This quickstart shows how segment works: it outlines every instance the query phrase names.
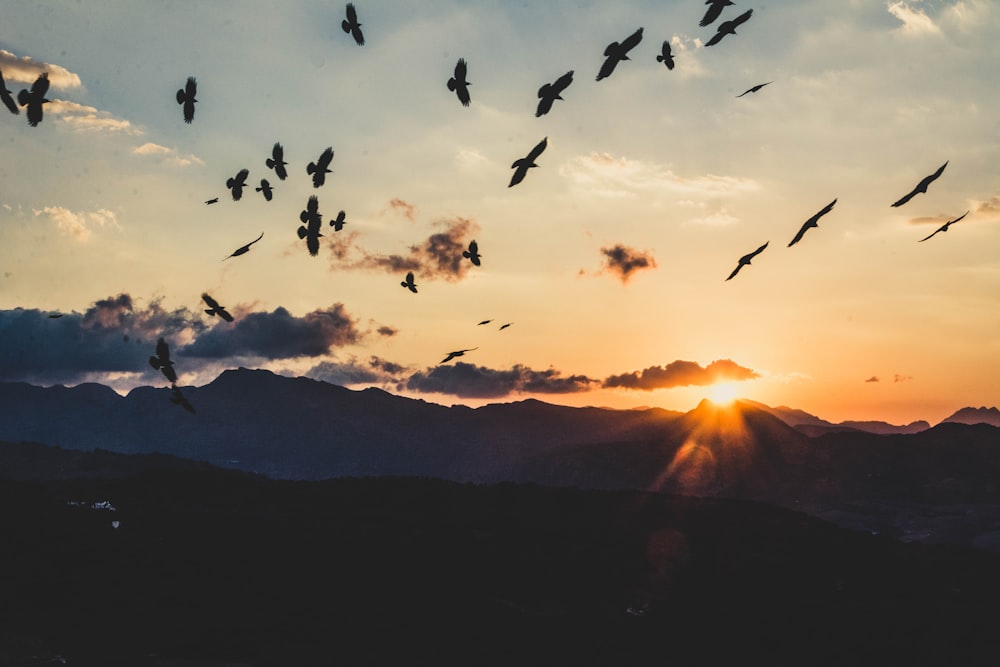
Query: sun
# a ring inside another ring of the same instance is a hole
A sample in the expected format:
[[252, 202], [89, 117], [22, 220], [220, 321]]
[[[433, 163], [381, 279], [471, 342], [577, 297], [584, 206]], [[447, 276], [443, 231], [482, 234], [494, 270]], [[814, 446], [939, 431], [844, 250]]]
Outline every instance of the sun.
[[736, 384], [732, 382], [721, 382], [710, 386], [708, 389], [708, 396], [711, 401], [718, 405], [727, 405], [732, 403], [737, 397], [738, 393], [738, 389]]

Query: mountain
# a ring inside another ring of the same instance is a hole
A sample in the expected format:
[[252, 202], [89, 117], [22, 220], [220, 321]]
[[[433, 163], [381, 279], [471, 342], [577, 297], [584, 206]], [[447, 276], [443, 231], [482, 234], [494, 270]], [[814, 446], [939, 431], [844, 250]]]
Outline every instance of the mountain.
[[948, 422], [968, 424], [978, 424], [982, 423], [1000, 427], [1000, 411], [995, 407], [988, 408], [984, 407], [975, 408], [971, 407], [966, 407], [957, 411], [953, 414], [942, 421], [942, 423]]
[[784, 406], [771, 407], [761, 403], [744, 399], [745, 402], [759, 409], [769, 412], [791, 426], [812, 437], [839, 430], [853, 430], [886, 435], [901, 433], [916, 433], [930, 428], [930, 423], [923, 420], [918, 420], [905, 425], [895, 425], [882, 421], [873, 420], [867, 421], [844, 421], [837, 423], [830, 422], [804, 411]]

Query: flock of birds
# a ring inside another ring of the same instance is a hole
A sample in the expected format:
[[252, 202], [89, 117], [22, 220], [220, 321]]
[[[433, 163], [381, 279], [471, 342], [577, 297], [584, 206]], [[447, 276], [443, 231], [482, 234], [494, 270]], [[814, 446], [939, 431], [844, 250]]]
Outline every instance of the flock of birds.
[[[25, 107], [28, 124], [34, 128], [41, 123], [49, 84], [48, 72], [40, 74], [29, 89], [21, 89], [15, 101], [11, 91], [7, 90], [0, 71], [0, 98], [12, 114], [19, 114], [18, 106]], [[317, 195], [311, 195], [299, 217], [298, 238], [305, 241], [310, 256], [318, 255], [323, 220]], [[608, 79], [622, 62], [630, 60], [629, 53], [644, 39], [641, 27], [620, 42], [612, 42], [603, 50], [605, 59], [596, 76], [596, 81]], [[171, 384], [171, 401], [190, 411], [195, 410], [181, 393], [168, 344], [159, 337], [155, 354], [149, 358], [150, 366], [160, 371]], [[570, 70], [552, 82], [543, 84], [537, 92], [536, 118], [548, 114], [556, 100], [563, 100], [562, 95], [573, 82], [574, 71]], [[465, 108], [472, 103], [468, 77], [468, 62], [460, 57], [445, 85]], [[508, 187], [514, 187], [524, 180], [530, 169], [538, 167], [537, 161], [548, 145], [548, 137], [544, 137], [524, 157], [516, 159], [510, 167], [513, 171]], [[194, 122], [197, 99], [197, 80], [192, 75], [176, 93], [176, 103], [181, 106], [184, 123]], [[334, 157], [333, 147], [326, 147], [316, 160], [308, 163], [305, 170], [317, 190], [324, 185]], [[705, 43], [706, 48], [717, 44], [753, 17], [753, 10], [749, 9], [731, 19], [723, 21], [717, 26], [715, 34]], [[348, 2], [341, 27], [360, 47], [366, 43], [354, 4]], [[281, 182], [289, 178], [282, 143], [274, 144], [265, 164]], [[890, 205], [896, 207], [904, 205], [918, 194], [927, 192], [929, 185], [943, 174], [948, 161], [924, 178], [909, 192]], [[802, 240], [807, 231], [818, 226], [820, 218], [829, 213], [838, 201], [834, 199], [803, 223], [787, 246], [793, 246]], [[243, 168], [225, 182], [233, 201], [239, 201], [248, 183], [249, 169]], [[699, 25], [703, 27], [712, 25], [727, 7], [735, 4], [730, 0], [706, 0], [707, 9]], [[207, 306], [205, 313], [233, 323], [234, 317], [210, 295], [204, 292], [202, 299]], [[737, 265], [725, 280], [731, 280], [769, 246], [769, 241], [739, 258]], [[676, 66], [669, 41], [665, 39], [655, 60], [671, 71]], [[461, 255], [475, 266], [482, 265], [477, 242], [473, 239]], [[274, 187], [263, 177], [254, 189], [268, 201], [272, 200]], [[245, 255], [264, 236], [262, 231], [257, 238], [233, 251], [224, 260]], [[346, 213], [342, 210], [328, 221], [334, 232], [342, 231], [346, 223]], [[959, 217], [949, 220], [921, 241], [926, 241], [940, 232], [944, 232], [968, 215], [967, 211]], [[418, 293], [414, 272], [409, 271], [400, 285], [412, 293]], [[478, 347], [450, 351], [440, 363], [444, 364]], [[768, 81], [751, 87], [736, 97], [758, 92], [774, 81]], [[204, 201], [209, 205], [218, 203], [219, 197]], [[512, 323], [505, 323], [499, 329], [506, 329]], [[493, 321], [483, 320], [481, 326]]]

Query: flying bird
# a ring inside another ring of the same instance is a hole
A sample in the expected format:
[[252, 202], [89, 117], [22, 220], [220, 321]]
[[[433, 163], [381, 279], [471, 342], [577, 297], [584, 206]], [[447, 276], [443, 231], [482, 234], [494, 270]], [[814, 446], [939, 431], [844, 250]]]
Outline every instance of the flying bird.
[[572, 70], [558, 78], [555, 82], [545, 84], [539, 89], [537, 94], [539, 101], [535, 116], [539, 117], [548, 113], [555, 100], [563, 100], [561, 93], [572, 83], [574, 71]]
[[715, 21], [720, 15], [724, 7], [733, 5], [734, 3], [729, 0], [706, 0], [705, 4], [710, 5], [699, 24], [702, 27], [706, 27]]
[[465, 353], [471, 351], [478, 349], [478, 348], [473, 348], [449, 352], [447, 355], [440, 363], [441, 364], [445, 363], [456, 357], [464, 356]]
[[272, 154], [271, 158], [266, 159], [265, 163], [268, 168], [273, 169], [280, 180], [285, 180], [287, 177], [287, 172], [285, 168], [287, 164], [283, 159], [283, 146], [279, 143], [275, 143], [272, 149]]
[[204, 203], [207, 205], [218, 203], [219, 199], [220, 198], [216, 197], [205, 201]]
[[0, 98], [11, 113], [15, 115], [19, 115], [19, 110], [17, 104], [13, 98], [10, 90], [6, 89], [4, 80], [2, 75], [2, 71], [0, 71]]
[[730, 280], [737, 275], [737, 274], [744, 265], [750, 265], [752, 259], [762, 252], [767, 246], [769, 242], [767, 242], [754, 251], [743, 256], [739, 260], [737, 267], [732, 272], [726, 280]]
[[300, 212], [300, 221], [304, 224], [297, 229], [298, 238], [307, 240], [307, 248], [311, 256], [317, 256], [319, 248], [319, 240], [322, 223], [321, 215], [318, 209], [318, 197], [315, 195], [311, 195], [308, 200], [306, 209]]
[[463, 251], [463, 257], [470, 259], [473, 265], [477, 266], [481, 265], [480, 255], [478, 251], [478, 246], [477, 241], [473, 240], [469, 243], [468, 250]]
[[205, 304], [209, 306], [204, 312], [211, 316], [218, 316], [228, 322], [233, 322], [234, 320], [233, 316], [211, 296], [204, 292], [201, 296]]
[[929, 239], [939, 232], [946, 232], [952, 224], [956, 223], [961, 220], [968, 215], [969, 211], [967, 211], [957, 218], [948, 221], [928, 236], [920, 240], [919, 242], [925, 241]]
[[935, 180], [940, 177], [948, 163], [947, 160], [942, 166], [937, 169], [934, 173], [923, 178], [914, 189], [895, 202], [890, 206], [895, 207], [902, 206], [918, 193], [926, 193], [929, 185]]
[[306, 170], [307, 174], [311, 174], [314, 188], [318, 188], [325, 184], [325, 174], [333, 172], [328, 168], [335, 154], [332, 147], [327, 147], [316, 161], [308, 163]]
[[346, 216], [345, 211], [342, 210], [338, 212], [337, 218], [329, 220], [329, 224], [334, 227], [334, 231], [337, 232], [341, 231], [346, 223]]
[[196, 412], [193, 406], [183, 395], [180, 389], [176, 384], [172, 384], [170, 401], [173, 403], [182, 407], [186, 410], [192, 413]]
[[641, 27], [620, 43], [613, 42], [607, 46], [604, 52], [606, 58], [596, 78], [599, 81], [611, 75], [619, 62], [623, 60], [629, 60], [628, 53], [631, 49], [638, 45], [642, 38], [643, 28]]
[[414, 273], [411, 271], [407, 273], [405, 280], [400, 283], [400, 285], [408, 289], [413, 293], [417, 293], [417, 286], [414, 281]]
[[357, 45], [362, 46], [365, 42], [363, 34], [360, 28], [362, 24], [358, 22], [356, 10], [353, 3], [347, 3], [346, 8], [346, 19], [342, 21], [341, 26], [344, 32], [352, 35]]
[[170, 359], [169, 348], [163, 337], [159, 337], [156, 348], [156, 356], [149, 356], [149, 364], [155, 369], [160, 370], [171, 383], [176, 383], [178, 378], [175, 370], [173, 367], [173, 361]]
[[227, 179], [226, 186], [230, 189], [233, 201], [237, 201], [240, 200], [242, 196], [242, 191], [246, 184], [246, 179], [249, 174], [249, 169], [241, 169], [235, 176]]
[[800, 241], [808, 229], [814, 227], [818, 227], [818, 220], [824, 215], [830, 212], [838, 200], [835, 199], [818, 212], [804, 222], [802, 226], [788, 245], [790, 247]]
[[464, 58], [460, 58], [456, 63], [453, 76], [447, 82], [448, 89], [455, 92], [462, 105], [467, 107], [471, 104], [471, 99], [468, 87], [471, 83], [466, 80], [467, 70], [467, 64]]
[[769, 82], [758, 84], [748, 89], [736, 97], [739, 98], [750, 93], [755, 93], [761, 89], [765, 86], [774, 82], [769, 80]]
[[195, 77], [188, 77], [184, 88], [178, 90], [176, 94], [176, 99], [178, 104], [183, 105], [183, 113], [184, 121], [189, 124], [193, 121], [195, 109], [197, 85]]
[[514, 323], [505, 323], [499, 327], [499, 330], [503, 330], [511, 326]]
[[534, 162], [547, 147], [547, 136], [532, 149], [526, 157], [515, 160], [510, 167], [515, 170], [508, 187], [512, 187], [523, 180], [529, 168], [537, 167], [538, 165]]
[[669, 41], [664, 40], [661, 49], [661, 54], [657, 55], [656, 58], [657, 62], [661, 62], [670, 70], [674, 69], [675, 63], [672, 55]]
[[237, 249], [227, 257], [223, 258], [223, 262], [224, 261], [229, 258], [238, 256], [242, 255], [246, 253], [250, 250], [251, 246], [260, 240], [263, 235], [263, 231], [258, 238], [251, 242]]
[[255, 188], [255, 191], [263, 193], [264, 198], [268, 201], [272, 201], [273, 192], [272, 187], [267, 179], [261, 179], [260, 186]]
[[63, 317], [63, 315], [64, 314], [56, 312], [58, 313], [52, 313], [48, 315], [48, 318], [53, 319], [57, 319]]
[[721, 41], [727, 34], [736, 35], [736, 28], [748, 20], [752, 16], [753, 10], [751, 9], [745, 12], [734, 19], [723, 22], [718, 26], [716, 34], [704, 45], [709, 46], [714, 45]]
[[494, 320], [492, 319], [488, 319], [486, 320], [480, 321], [477, 326], [481, 326], [487, 324], [488, 324]]
[[30, 91], [26, 89], [22, 89], [18, 94], [18, 102], [21, 106], [25, 106], [27, 118], [29, 125], [33, 127], [37, 126], [43, 119], [43, 104], [51, 101], [44, 97], [49, 87], [49, 83], [48, 72], [42, 72], [32, 85]]

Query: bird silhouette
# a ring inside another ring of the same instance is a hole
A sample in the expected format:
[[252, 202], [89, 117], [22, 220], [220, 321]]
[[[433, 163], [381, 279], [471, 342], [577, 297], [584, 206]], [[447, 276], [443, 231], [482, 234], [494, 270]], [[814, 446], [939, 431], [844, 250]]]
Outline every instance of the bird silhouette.
[[492, 319], [488, 319], [486, 320], [480, 321], [477, 326], [481, 326], [487, 324], [488, 324], [494, 320]]
[[17, 104], [12, 96], [12, 92], [5, 87], [5, 83], [3, 78], [2, 71], [0, 71], [0, 98], [11, 113], [15, 115], [19, 115], [19, 110]]
[[596, 78], [597, 82], [611, 75], [620, 61], [630, 59], [627, 54], [633, 48], [641, 41], [643, 33], [643, 28], [641, 27], [620, 43], [613, 42], [607, 46], [604, 52], [605, 60]]
[[949, 228], [952, 224], [956, 223], [966, 217], [970, 211], [966, 211], [966, 212], [957, 218], [948, 221], [932, 233], [918, 242], [926, 241], [935, 235], [939, 232], [947, 232]]
[[805, 221], [787, 247], [790, 247], [800, 241], [808, 229], [814, 227], [818, 227], [818, 220], [824, 215], [830, 212], [838, 200], [835, 199], [827, 205], [821, 210]]
[[183, 105], [183, 113], [184, 121], [189, 124], [193, 121], [195, 110], [197, 85], [195, 77], [188, 77], [184, 88], [178, 90], [176, 94], [176, 99], [178, 104]]
[[537, 94], [539, 101], [536, 111], [535, 116], [539, 117], [546, 114], [550, 111], [552, 105], [555, 100], [563, 100], [561, 93], [572, 83], [574, 71], [572, 70], [558, 78], [555, 82], [545, 84], [539, 89]]
[[446, 357], [439, 363], [442, 364], [447, 362], [457, 357], [464, 356], [465, 353], [471, 351], [478, 349], [478, 348], [473, 348], [453, 351], [448, 353]]
[[503, 330], [511, 326], [514, 323], [505, 323], [499, 327], [499, 330]]
[[346, 8], [346, 19], [342, 21], [341, 26], [344, 32], [352, 35], [357, 45], [364, 45], [365, 42], [363, 34], [360, 28], [362, 24], [358, 22], [356, 10], [353, 3], [347, 3]]
[[447, 85], [448, 89], [455, 92], [462, 105], [467, 107], [471, 104], [471, 99], [468, 87], [471, 83], [466, 80], [467, 72], [467, 64], [464, 58], [460, 58], [455, 65], [453, 76], [447, 80]]
[[223, 261], [232, 257], [236, 257], [244, 254], [248, 252], [253, 244], [257, 243], [263, 236], [263, 231], [258, 238], [251, 242], [237, 249], [227, 257], [223, 258]]
[[922, 179], [911, 191], [895, 202], [890, 206], [897, 207], [902, 206], [918, 193], [926, 193], [928, 186], [942, 174], [949, 162], [947, 161], [933, 173]]
[[297, 229], [298, 238], [307, 240], [307, 248], [311, 256], [317, 256], [319, 248], [319, 239], [322, 235], [320, 231], [322, 224], [321, 214], [318, 209], [318, 197], [315, 195], [311, 195], [308, 200], [306, 209], [300, 212], [300, 221], [304, 224]]
[[241, 169], [235, 176], [227, 179], [226, 184], [227, 188], [230, 189], [233, 201], [237, 201], [241, 199], [243, 189], [246, 185], [246, 179], [249, 174], [249, 169]]
[[170, 401], [175, 404], [180, 406], [191, 413], [196, 413], [195, 409], [192, 405], [181, 392], [180, 388], [176, 384], [172, 384]]
[[399, 284], [414, 293], [417, 293], [417, 286], [414, 281], [414, 273], [411, 271], [406, 274], [406, 279]]
[[477, 266], [481, 265], [480, 255], [478, 251], [478, 246], [477, 241], [473, 240], [469, 243], [468, 250], [463, 251], [463, 257], [470, 259], [473, 265]]
[[736, 97], [739, 98], [750, 93], [755, 93], [761, 89], [765, 86], [774, 82], [769, 80], [769, 82], [758, 84], [748, 89]]
[[260, 186], [255, 188], [255, 191], [262, 193], [266, 201], [272, 201], [273, 191], [268, 180], [263, 178], [260, 182]]
[[752, 16], [753, 10], [751, 9], [731, 20], [725, 21], [718, 26], [716, 34], [704, 45], [709, 46], [717, 44], [727, 35], [736, 35], [736, 28], [748, 20]]
[[672, 55], [669, 41], [663, 41], [660, 54], [656, 56], [656, 60], [663, 63], [670, 70], [674, 69], [675, 63]]
[[337, 232], [341, 231], [346, 223], [346, 216], [345, 211], [341, 210], [335, 219], [330, 219], [329, 224], [334, 227], [334, 231]]
[[53, 319], [57, 319], [63, 317], [63, 315], [64, 314], [56, 312], [58, 313], [50, 313], [47, 318]]
[[173, 361], [170, 359], [169, 348], [163, 337], [160, 337], [157, 343], [155, 356], [149, 356], [149, 363], [153, 368], [161, 371], [168, 381], [175, 384], [178, 378], [175, 370], [173, 367]]
[[510, 167], [515, 170], [508, 187], [512, 187], [523, 180], [529, 168], [537, 167], [538, 165], [534, 162], [547, 147], [547, 136], [532, 149], [526, 157], [515, 160]]
[[220, 198], [216, 197], [205, 201], [204, 203], [207, 205], [218, 203], [219, 199]]
[[739, 259], [737, 267], [732, 272], [726, 279], [727, 281], [735, 277], [740, 270], [745, 265], [750, 265], [752, 259], [762, 252], [767, 246], [769, 242], [767, 242], [754, 251], [743, 256]]
[[273, 169], [279, 180], [285, 180], [287, 177], [287, 172], [285, 168], [287, 164], [283, 159], [283, 146], [279, 143], [275, 143], [272, 149], [272, 154], [271, 158], [266, 159], [265, 163], [268, 168]]
[[729, 0], [706, 0], [705, 4], [710, 6], [709, 7], [699, 24], [702, 27], [706, 27], [715, 21], [720, 15], [724, 7], [733, 5], [734, 3]]
[[204, 312], [211, 316], [218, 316], [228, 322], [233, 322], [234, 320], [233, 316], [211, 296], [204, 292], [201, 296], [202, 300], [210, 307], [204, 311]]
[[33, 127], [37, 126], [43, 119], [43, 104], [51, 102], [45, 96], [49, 87], [49, 80], [47, 71], [40, 74], [32, 85], [30, 91], [26, 89], [22, 89], [18, 94], [18, 102], [21, 106], [25, 106], [27, 118], [29, 125]]
[[316, 161], [308, 163], [306, 170], [307, 174], [311, 174], [314, 188], [318, 188], [325, 184], [325, 175], [333, 172], [328, 168], [335, 154], [332, 147], [327, 147]]

